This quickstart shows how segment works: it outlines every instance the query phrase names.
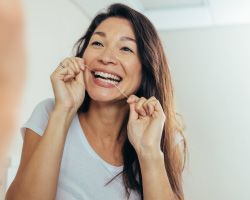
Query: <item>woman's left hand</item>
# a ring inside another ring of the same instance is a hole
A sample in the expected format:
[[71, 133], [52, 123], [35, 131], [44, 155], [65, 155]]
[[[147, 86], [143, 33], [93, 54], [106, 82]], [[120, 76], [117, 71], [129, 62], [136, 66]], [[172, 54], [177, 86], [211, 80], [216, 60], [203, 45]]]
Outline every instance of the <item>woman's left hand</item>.
[[165, 114], [159, 101], [153, 96], [151, 98], [147, 99], [143, 97], [140, 98], [134, 95], [132, 95], [128, 98], [127, 103], [129, 103], [130, 108], [130, 112], [129, 117], [127, 128], [128, 139], [133, 146], [137, 153], [138, 154], [156, 152], [160, 152], [160, 145], [162, 134], [163, 129], [166, 118]]

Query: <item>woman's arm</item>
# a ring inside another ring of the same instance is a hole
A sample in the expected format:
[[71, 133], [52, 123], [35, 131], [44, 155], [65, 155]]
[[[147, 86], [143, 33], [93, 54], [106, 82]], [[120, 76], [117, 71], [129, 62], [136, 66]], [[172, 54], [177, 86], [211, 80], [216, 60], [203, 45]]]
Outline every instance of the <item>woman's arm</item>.
[[[127, 129], [128, 138], [130, 142], [133, 146], [137, 154], [139, 160], [141, 171], [142, 176], [144, 200], [179, 200], [175, 194], [172, 190], [166, 170], [165, 166], [164, 155], [161, 150], [160, 147], [163, 130], [166, 119], [166, 116], [160, 103], [157, 99], [153, 96], [148, 99], [142, 97], [140, 98], [135, 95], [130, 95], [127, 101], [130, 107], [130, 111]], [[184, 140], [177, 145], [175, 145], [173, 155], [172, 153], [171, 158], [176, 170], [177, 168], [181, 176], [182, 168], [183, 164]]]
[[[172, 190], [170, 184], [169, 179], [166, 172], [164, 161], [164, 156], [162, 152], [158, 152], [148, 151], [151, 153], [145, 153], [142, 155], [138, 155], [139, 160], [141, 169], [143, 185], [143, 188], [144, 200], [149, 200], [153, 199], [158, 200], [179, 200]], [[175, 146], [174, 153], [174, 157], [175, 159], [173, 161], [180, 171], [182, 171], [184, 163], [183, 150], [183, 142], [180, 142], [179, 144]]]
[[[6, 195], [6, 200], [33, 200], [37, 200], [42, 199], [51, 200], [55, 199], [56, 192], [59, 173], [63, 150], [67, 133], [75, 112], [59, 108], [56, 108], [51, 112], [47, 127], [44, 134], [40, 139], [36, 139], [36, 142], [32, 141], [27, 141], [33, 137], [28, 136], [24, 142], [22, 157], [18, 172]], [[29, 149], [29, 144], [30, 144], [33, 149]], [[34, 132], [28, 129], [25, 134], [29, 131]], [[32, 152], [29, 150], [33, 150]]]

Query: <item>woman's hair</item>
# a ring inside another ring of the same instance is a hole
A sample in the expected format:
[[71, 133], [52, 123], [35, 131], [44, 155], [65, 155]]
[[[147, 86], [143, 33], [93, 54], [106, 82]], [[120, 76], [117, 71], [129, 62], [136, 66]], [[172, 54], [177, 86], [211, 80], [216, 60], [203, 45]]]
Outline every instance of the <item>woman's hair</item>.
[[[142, 14], [123, 4], [113, 4], [106, 11], [99, 14], [94, 18], [83, 37], [80, 38], [76, 44], [76, 57], [82, 57], [95, 30], [104, 20], [110, 17], [116, 17], [126, 19], [131, 23], [135, 36], [140, 59], [142, 66], [142, 80], [139, 88], [135, 95], [147, 98], [154, 96], [158, 99], [162, 106], [166, 117], [161, 140], [161, 149], [164, 154], [165, 168], [173, 191], [180, 200], [184, 200], [184, 196], [182, 188], [182, 180], [181, 175], [185, 164], [180, 168], [173, 162], [175, 153], [174, 154], [175, 137], [177, 133], [183, 134], [182, 124], [178, 122], [174, 102], [173, 90], [170, 73], [162, 45], [159, 37], [152, 23]], [[122, 174], [127, 196], [129, 196], [131, 190], [136, 190], [141, 195], [141, 199], [143, 199], [143, 188], [141, 171], [137, 155], [134, 149], [126, 136], [126, 140], [122, 149], [124, 164], [123, 171], [112, 179], [109, 183], [120, 174]], [[87, 112], [89, 107], [90, 98], [87, 92], [83, 103], [77, 112]], [[123, 134], [127, 135], [127, 126], [129, 113], [128, 112], [120, 129], [120, 135]], [[183, 136], [184, 146], [184, 159], [186, 156], [186, 144], [185, 139]]]

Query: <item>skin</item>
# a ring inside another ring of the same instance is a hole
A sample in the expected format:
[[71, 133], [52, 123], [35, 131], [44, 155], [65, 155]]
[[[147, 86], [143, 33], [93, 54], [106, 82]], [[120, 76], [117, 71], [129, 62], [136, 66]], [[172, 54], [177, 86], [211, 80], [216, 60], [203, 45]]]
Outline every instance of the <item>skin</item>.
[[22, 94], [25, 78], [25, 60], [23, 38], [23, 17], [22, 12], [21, 5], [20, 1], [16, 0], [9, 1], [7, 0], [0, 0], [0, 92], [1, 90], [0, 99], [0, 144], [0, 183], [9, 164], [7, 159], [9, 155], [9, 148], [11, 144], [15, 131], [16, 131], [19, 114], [19, 108], [21, 101]]
[[[119, 166], [123, 163], [121, 156], [121, 147], [123, 140], [116, 141], [119, 128], [126, 113], [129, 112], [129, 121], [127, 127], [129, 140], [137, 152], [142, 172], [144, 193], [144, 199], [171, 200], [175, 199], [166, 173], [163, 154], [160, 149], [160, 140], [164, 123], [166, 118], [159, 101], [154, 97], [147, 99], [133, 95], [139, 87], [141, 79], [141, 65], [137, 51], [136, 43], [130, 40], [121, 41], [121, 37], [135, 38], [132, 27], [127, 20], [118, 18], [108, 18], [99, 25], [96, 30], [100, 34], [94, 34], [82, 58], [65, 58], [50, 76], [55, 98], [55, 106], [49, 118], [48, 125], [42, 137], [38, 136], [33, 130], [27, 129], [25, 135], [21, 161], [17, 174], [7, 193], [7, 199], [55, 199], [61, 160], [67, 133], [73, 118], [84, 99], [86, 90], [90, 96], [91, 100], [89, 111], [85, 114], [79, 115], [81, 125], [93, 149], [104, 159], [111, 164]], [[85, 66], [92, 69], [99, 68], [104, 68], [119, 74], [123, 79], [118, 88], [130, 97], [127, 99], [115, 88], [109, 89], [97, 86], [93, 84], [90, 71]], [[98, 45], [92, 41], [99, 41]], [[132, 51], [128, 51], [128, 46]]]

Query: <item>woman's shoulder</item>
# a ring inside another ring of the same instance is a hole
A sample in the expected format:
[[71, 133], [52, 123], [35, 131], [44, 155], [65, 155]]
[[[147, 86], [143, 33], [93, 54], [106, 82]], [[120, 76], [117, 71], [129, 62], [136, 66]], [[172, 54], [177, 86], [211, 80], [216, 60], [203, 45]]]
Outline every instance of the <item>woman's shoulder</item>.
[[33, 110], [31, 115], [28, 121], [39, 122], [44, 122], [44, 123], [48, 121], [49, 116], [53, 109], [55, 104], [55, 99], [53, 98], [47, 98], [42, 100], [35, 106], [35, 108]]
[[35, 111], [40, 112], [42, 112], [48, 114], [52, 111], [55, 104], [55, 99], [53, 98], [48, 98], [41, 100], [36, 106], [33, 112]]
[[53, 109], [55, 102], [56, 101], [52, 98], [48, 98], [41, 100], [35, 107], [32, 112], [32, 113], [29, 118], [21, 127], [22, 138], [24, 135], [26, 128], [28, 128], [32, 130], [38, 134], [38, 135], [42, 136], [45, 129], [47, 125], [50, 113]]

